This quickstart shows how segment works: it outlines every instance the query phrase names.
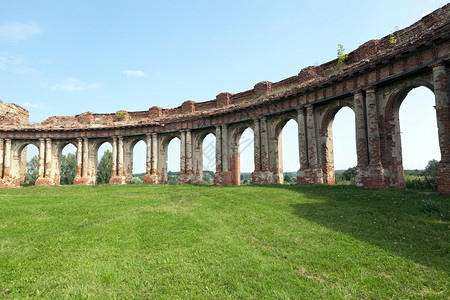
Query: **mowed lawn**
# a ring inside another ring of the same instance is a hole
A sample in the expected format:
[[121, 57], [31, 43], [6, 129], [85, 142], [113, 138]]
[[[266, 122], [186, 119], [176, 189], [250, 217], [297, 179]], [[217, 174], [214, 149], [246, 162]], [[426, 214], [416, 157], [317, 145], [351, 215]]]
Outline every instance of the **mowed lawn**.
[[449, 197], [404, 191], [359, 189], [351, 186], [263, 186], [219, 187], [186, 185], [176, 186], [105, 186], [91, 187], [35, 187], [0, 190], [0, 298], [79, 298], [102, 299], [192, 298], [315, 299], [366, 298], [371, 299], [450, 298], [450, 232]]

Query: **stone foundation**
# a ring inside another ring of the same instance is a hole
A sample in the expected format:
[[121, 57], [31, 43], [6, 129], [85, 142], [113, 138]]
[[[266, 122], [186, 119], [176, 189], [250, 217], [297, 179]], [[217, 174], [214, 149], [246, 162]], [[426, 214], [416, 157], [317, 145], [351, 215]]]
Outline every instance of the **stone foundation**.
[[437, 166], [436, 170], [437, 172], [437, 177], [438, 191], [443, 194], [450, 194], [450, 162], [440, 162]]
[[355, 171], [355, 185], [359, 187], [374, 188], [379, 189], [389, 187], [387, 180], [385, 180], [383, 173], [383, 168], [379, 165], [369, 165], [364, 167], [358, 166]]
[[320, 169], [307, 169], [303, 170], [299, 170], [297, 173], [297, 183], [300, 184], [321, 184], [323, 183], [322, 174], [322, 170]]

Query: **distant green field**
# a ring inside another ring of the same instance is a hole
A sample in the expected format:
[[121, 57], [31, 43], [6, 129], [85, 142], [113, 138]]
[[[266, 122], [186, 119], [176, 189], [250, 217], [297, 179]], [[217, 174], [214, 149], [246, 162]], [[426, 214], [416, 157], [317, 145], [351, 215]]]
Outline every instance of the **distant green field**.
[[311, 299], [374, 299], [449, 298], [450, 274], [449, 197], [404, 191], [359, 189], [352, 186], [310, 186], [286, 185], [226, 187], [183, 185], [175, 186], [105, 186], [91, 187], [34, 187], [0, 190], [0, 299], [31, 298], [57, 299], [89, 298], [96, 299], [165, 298], [233, 298], [276, 299], [280, 298]]

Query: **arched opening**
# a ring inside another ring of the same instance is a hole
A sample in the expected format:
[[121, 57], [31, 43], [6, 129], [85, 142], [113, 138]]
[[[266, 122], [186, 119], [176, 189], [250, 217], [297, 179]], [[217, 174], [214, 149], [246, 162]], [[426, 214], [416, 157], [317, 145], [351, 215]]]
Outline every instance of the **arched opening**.
[[216, 169], [216, 138], [214, 134], [210, 133], [203, 138], [202, 144], [202, 161], [200, 165], [201, 171], [203, 172], [202, 177], [202, 182], [206, 184], [214, 184], [214, 173]]
[[435, 165], [440, 159], [440, 153], [435, 106], [435, 100], [434, 93], [428, 88], [422, 86], [410, 90], [401, 102], [399, 110], [399, 123], [401, 143], [401, 154], [406, 188], [421, 190], [437, 190]]
[[59, 185], [72, 185], [77, 173], [77, 148], [72, 144], [68, 144], [63, 147], [62, 151], [60, 151], [58, 159], [59, 165]]
[[[21, 149], [19, 157], [20, 161], [20, 184], [23, 186], [33, 186], [38, 178], [39, 173], [38, 169], [39, 165], [39, 150], [37, 146], [33, 144], [28, 144]], [[22, 171], [25, 170], [25, 172]]]
[[132, 176], [131, 183], [135, 184], [139, 184], [143, 183], [143, 179], [146, 174], [146, 144], [143, 140], [139, 140], [134, 146], [132, 152]]
[[165, 182], [169, 184], [178, 184], [178, 178], [180, 174], [180, 146], [181, 142], [178, 137], [174, 137], [168, 142], [167, 149], [167, 155], [166, 162], [167, 170], [167, 174]]
[[338, 110], [333, 119], [331, 120], [329, 128], [333, 128], [328, 133], [328, 137], [332, 139], [331, 144], [332, 147], [328, 156], [330, 157], [329, 162], [334, 166], [334, 170], [329, 170], [335, 174], [335, 184], [354, 184], [354, 173], [357, 162], [355, 128], [355, 113], [351, 108], [344, 106]]
[[242, 133], [239, 139], [238, 148], [239, 157], [239, 161], [240, 165], [239, 166], [240, 172], [236, 176], [240, 176], [236, 181], [242, 184], [252, 184], [252, 173], [255, 169], [254, 164], [254, 131], [248, 126]]
[[279, 165], [282, 166], [283, 180], [285, 184], [297, 184], [297, 172], [300, 166], [299, 161], [298, 136], [298, 126], [296, 121], [292, 119], [289, 119], [282, 128], [279, 137], [279, 144], [281, 144], [281, 148], [279, 148], [279, 152], [278, 156], [279, 161]]
[[108, 184], [111, 178], [112, 174], [112, 145], [108, 142], [103, 142], [97, 149], [95, 165], [96, 165], [96, 184]]

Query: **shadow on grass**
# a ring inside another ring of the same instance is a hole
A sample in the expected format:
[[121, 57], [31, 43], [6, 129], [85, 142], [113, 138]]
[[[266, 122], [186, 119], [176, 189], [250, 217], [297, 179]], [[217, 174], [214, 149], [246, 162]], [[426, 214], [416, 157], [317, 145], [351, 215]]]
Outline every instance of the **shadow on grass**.
[[449, 273], [450, 269], [449, 249], [450, 245], [449, 229], [450, 221], [450, 196], [428, 195], [420, 193], [401, 190], [378, 190], [357, 188], [353, 186], [297, 185], [271, 185], [272, 188], [294, 191], [302, 195], [298, 198], [293, 200], [291, 204], [294, 213], [300, 217], [335, 231], [350, 235], [359, 240], [370, 243], [395, 255], [404, 257], [420, 264], [442, 270]]

